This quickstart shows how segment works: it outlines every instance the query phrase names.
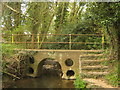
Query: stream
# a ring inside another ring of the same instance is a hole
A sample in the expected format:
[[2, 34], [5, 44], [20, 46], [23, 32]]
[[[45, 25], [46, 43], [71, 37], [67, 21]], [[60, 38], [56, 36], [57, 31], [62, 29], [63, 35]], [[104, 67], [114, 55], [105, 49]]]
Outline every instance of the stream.
[[27, 78], [15, 81], [15, 84], [11, 87], [14, 88], [74, 88], [74, 83], [73, 85], [74, 81], [75, 80], [64, 80], [58, 77], [52, 76], [41, 76], [38, 78]]
[[[4, 87], [17, 88], [74, 88], [74, 80], [65, 80], [61, 78], [62, 72], [61, 67], [58, 62], [50, 60], [46, 60], [42, 62], [41, 63], [39, 68], [41, 69], [38, 71], [38, 75], [39, 74], [37, 78], [27, 77], [19, 80], [15, 80], [14, 82], [13, 78], [11, 81], [10, 78], [8, 76], [4, 76], [3, 80], [5, 83]], [[31, 68], [29, 72], [33, 72], [31, 70]]]

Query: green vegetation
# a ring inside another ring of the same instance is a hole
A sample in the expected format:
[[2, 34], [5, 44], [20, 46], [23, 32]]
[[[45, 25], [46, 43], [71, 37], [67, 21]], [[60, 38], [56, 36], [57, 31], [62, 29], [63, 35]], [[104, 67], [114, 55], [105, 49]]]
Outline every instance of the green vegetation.
[[17, 45], [7, 44], [2, 44], [2, 52], [3, 56], [6, 55], [9, 57], [10, 56], [14, 54], [14, 49], [19, 47], [15, 46]]
[[[105, 76], [105, 79], [108, 80], [108, 83], [110, 83], [112, 85], [117, 87], [119, 82], [118, 81], [119, 81], [118, 71], [119, 69], [118, 69], [118, 62], [116, 62], [116, 60], [115, 61], [109, 62], [109, 65], [114, 65], [114, 67], [112, 66], [109, 74]], [[111, 64], [110, 64], [111, 63]]]
[[118, 73], [117, 72], [118, 70], [115, 71], [109, 74], [105, 77], [109, 82], [110, 84], [114, 86], [118, 86]]
[[86, 88], [86, 82], [82, 80], [82, 78], [80, 76], [76, 76], [76, 80], [74, 82], [75, 88]]
[[8, 66], [10, 62], [7, 61], [16, 54], [14, 51], [15, 48], [19, 49], [23, 47], [17, 45], [11, 44], [2, 44], [2, 54], [1, 52], [2, 56], [2, 60], [1, 58], [0, 62], [2, 62], [1, 66], [2, 65], [1, 67], [3, 68], [2, 71], [4, 73], [5, 73], [9, 74], [7, 68], [7, 64]]
[[[14, 49], [18, 48], [16, 49], [22, 49], [23, 47], [18, 45], [12, 44], [4, 44], [3, 42], [2, 47], [2, 56], [5, 57], [9, 58], [10, 57], [15, 54]], [[3, 59], [4, 59], [4, 58], [3, 57]]]
[[[21, 44], [20, 43], [16, 44], [4, 44], [2, 45], [2, 49], [3, 57], [10, 57], [13, 53], [13, 49], [21, 47], [22, 48], [31, 49], [69, 49], [69, 44], [61, 43], [42, 43], [45, 42], [70, 42], [70, 38], [69, 36], [70, 35], [66, 36], [46, 35], [49, 34], [101, 34], [105, 37], [97, 36], [71, 36], [71, 42], [82, 42], [86, 43], [88, 42], [92, 42], [93, 44], [72, 44], [70, 49], [76, 49], [80, 50], [83, 49], [87, 50], [100, 49], [109, 50], [108, 54], [109, 58], [108, 62], [104, 62], [103, 64], [105, 65], [109, 64], [109, 67], [113, 69], [112, 70], [110, 74], [106, 76], [106, 79], [112, 84], [116, 86], [117, 84], [117, 78], [118, 70], [115, 69], [119, 66], [115, 66], [117, 59], [118, 61], [118, 46], [120, 46], [118, 42], [118, 32], [120, 29], [120, 3], [118, 2], [113, 3], [111, 2], [54, 2], [2, 2], [3, 9], [1, 18], [2, 23], [3, 41], [6, 42], [25, 42]], [[84, 88], [85, 87], [84, 82], [77, 79], [75, 82], [76, 87], [82, 86], [80, 87]], [[28, 34], [45, 34], [40, 36], [38, 36], [40, 37]], [[25, 43], [27, 42], [42, 42], [40, 43], [35, 43], [33, 44], [29, 43]], [[27, 34], [26, 35], [16, 36], [15, 36], [15, 34]], [[100, 43], [100, 44], [95, 44], [94, 45], [95, 42]], [[103, 45], [100, 45], [104, 43], [104, 47], [101, 46]], [[14, 34], [14, 36], [11, 36], [11, 34]], [[38, 40], [39, 37], [39, 41]]]

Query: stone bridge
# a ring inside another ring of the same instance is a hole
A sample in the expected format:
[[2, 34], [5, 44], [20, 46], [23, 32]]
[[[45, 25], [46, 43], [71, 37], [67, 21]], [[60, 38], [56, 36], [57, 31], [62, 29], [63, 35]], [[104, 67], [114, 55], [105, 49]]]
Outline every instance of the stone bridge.
[[[40, 62], [41, 62], [47, 58], [52, 58], [58, 61], [61, 66], [61, 67], [63, 74], [62, 78], [68, 79], [67, 73], [71, 72], [73, 75], [72, 74], [70, 78], [74, 79], [76, 74], [77, 76], [80, 72], [80, 68], [79, 70], [80, 64], [80, 56], [82, 53], [81, 51], [77, 50], [76, 51], [72, 50], [38, 50], [38, 54], [37, 52], [33, 57], [34, 59], [34, 63], [30, 62], [29, 67], [33, 69], [33, 73], [28, 73], [28, 76], [36, 77], [38, 75], [39, 67], [38, 69]], [[70, 64], [70, 66], [68, 62], [72, 62]]]
[[[101, 50], [43, 50], [31, 49], [33, 50], [29, 49], [24, 50], [22, 51], [28, 51], [37, 52], [33, 55], [31, 56], [33, 57], [30, 57], [28, 62], [29, 64], [28, 72], [27, 75], [33, 77], [37, 77], [39, 74], [40, 70], [40, 66], [42, 62], [49, 58], [51, 58], [55, 60], [60, 64], [63, 75], [62, 76], [63, 79], [75, 79], [75, 76], [81, 74], [82, 70], [81, 65], [81, 56], [86, 54], [89, 53], [97, 53], [103, 51]], [[100, 53], [99, 55], [101, 55]]]

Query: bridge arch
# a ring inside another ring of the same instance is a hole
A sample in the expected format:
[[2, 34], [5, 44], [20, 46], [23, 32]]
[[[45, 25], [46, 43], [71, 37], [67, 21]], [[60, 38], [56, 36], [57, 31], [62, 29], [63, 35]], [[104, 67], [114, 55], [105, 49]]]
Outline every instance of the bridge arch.
[[38, 65], [37, 70], [37, 76], [39, 76], [43, 74], [46, 75], [55, 75], [61, 77], [62, 77], [63, 73], [62, 71], [62, 67], [59, 62], [60, 61], [58, 61], [53, 58], [45, 58], [41, 60]]

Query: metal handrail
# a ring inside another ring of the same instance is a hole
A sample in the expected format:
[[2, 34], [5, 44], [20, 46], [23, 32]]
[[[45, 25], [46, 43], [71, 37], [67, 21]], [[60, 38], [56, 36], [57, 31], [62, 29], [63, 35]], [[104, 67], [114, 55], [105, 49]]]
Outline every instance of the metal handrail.
[[[53, 43], [64, 44], [69, 44], [69, 49], [71, 49], [71, 44], [102, 44], [102, 48], [104, 48], [104, 42], [105, 44], [104, 39], [104, 35], [99, 33], [95, 33], [97, 34], [14, 34], [10, 35], [11, 37], [11, 42], [10, 42], [9, 41], [4, 43], [10, 43], [20, 44], [21, 43], [21, 44], [25, 43], [28, 44], [26, 43], [33, 44], [34, 46], [35, 43], [38, 44], [46, 43], [50, 43], [55, 44]], [[101, 38], [101, 43], [95, 42], [72, 42], [72, 36], [100, 36]], [[45, 42], [41, 40], [40, 42], [40, 36], [45, 36], [43, 35], [49, 36], [53, 36], [51, 35], [56, 36], [69, 36], [69, 41], [67, 42]], [[31, 36], [30, 39], [31, 37], [31, 42], [20, 42], [15, 41], [15, 37], [14, 39], [15, 36]], [[38, 36], [36, 37], [37, 41], [38, 42], [35, 42], [35, 36]], [[3, 37], [5, 35], [4, 33]]]

